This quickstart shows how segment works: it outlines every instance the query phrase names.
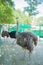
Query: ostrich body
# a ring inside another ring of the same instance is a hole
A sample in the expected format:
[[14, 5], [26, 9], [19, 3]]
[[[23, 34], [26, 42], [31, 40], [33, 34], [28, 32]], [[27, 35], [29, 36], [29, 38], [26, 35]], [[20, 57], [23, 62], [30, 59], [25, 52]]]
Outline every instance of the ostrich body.
[[8, 36], [6, 37], [9, 37], [9, 32], [7, 31], [2, 31], [2, 35], [1, 33], [2, 37]]
[[12, 38], [16, 38], [16, 31], [11, 31], [13, 32], [9, 32], [10, 37]]
[[17, 45], [18, 44], [24, 48], [26, 48], [31, 52], [32, 51], [34, 47], [33, 48], [33, 43], [36, 47], [37, 43], [37, 36], [30, 32], [21, 32], [23, 33], [18, 33], [17, 41]]
[[1, 33], [2, 37], [6, 37], [4, 36], [9, 37], [10, 36], [12, 38], [16, 38], [16, 31], [9, 32], [7, 31], [2, 31], [2, 35]]

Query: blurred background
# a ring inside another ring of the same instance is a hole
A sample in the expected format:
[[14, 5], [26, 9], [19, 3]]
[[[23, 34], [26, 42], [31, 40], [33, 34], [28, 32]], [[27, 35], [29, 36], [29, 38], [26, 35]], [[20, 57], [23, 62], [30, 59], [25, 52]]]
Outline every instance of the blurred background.
[[[0, 65], [29, 65], [27, 64], [32, 65], [43, 65], [43, 0], [0, 0]], [[29, 31], [35, 34], [38, 38], [38, 44], [34, 49], [32, 54], [31, 55], [31, 59], [29, 59], [29, 54], [27, 50], [26, 51], [26, 55], [25, 53], [23, 49], [19, 46], [15, 44], [16, 42], [16, 40], [14, 39], [8, 38], [6, 39], [1, 37], [1, 34], [3, 30], [11, 32], [12, 31], [16, 31], [17, 25], [17, 21], [16, 17], [18, 17], [19, 18], [18, 23], [18, 32], [28, 32]], [[24, 55], [24, 53], [25, 54], [25, 58]]]

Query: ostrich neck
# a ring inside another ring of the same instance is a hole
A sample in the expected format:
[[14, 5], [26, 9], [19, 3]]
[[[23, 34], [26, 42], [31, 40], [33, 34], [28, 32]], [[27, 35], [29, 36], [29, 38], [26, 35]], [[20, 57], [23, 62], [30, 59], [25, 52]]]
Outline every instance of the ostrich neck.
[[16, 37], [18, 37], [18, 20], [17, 22], [16, 33]]

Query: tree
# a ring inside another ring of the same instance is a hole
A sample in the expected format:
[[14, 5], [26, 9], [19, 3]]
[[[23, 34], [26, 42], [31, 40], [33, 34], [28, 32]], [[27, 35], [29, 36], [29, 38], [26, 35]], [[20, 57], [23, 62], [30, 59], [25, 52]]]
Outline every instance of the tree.
[[43, 16], [41, 16], [37, 18], [37, 21], [40, 26], [43, 26]]
[[13, 9], [15, 5], [13, 1], [11, 0], [0, 0], [1, 3], [6, 6], [6, 5], [12, 7]]
[[43, 0], [24, 0], [27, 2], [28, 6], [23, 9], [28, 12], [30, 16], [33, 15], [35, 15], [39, 13], [36, 9], [37, 9], [37, 6], [43, 2]]
[[16, 17], [20, 18], [19, 19], [19, 23], [24, 24], [26, 23], [27, 24], [31, 25], [31, 21], [32, 17], [30, 19], [30, 16], [26, 16], [24, 12], [22, 12], [19, 10], [14, 10], [14, 20], [16, 24]]
[[0, 0], [0, 23], [14, 23], [14, 17], [13, 13], [14, 9], [13, 10], [14, 4], [12, 0]]
[[6, 6], [1, 3], [0, 4], [0, 23], [11, 23], [12, 22], [13, 24], [14, 21], [14, 19], [13, 16], [14, 18], [13, 13], [13, 9], [10, 7], [6, 5]]

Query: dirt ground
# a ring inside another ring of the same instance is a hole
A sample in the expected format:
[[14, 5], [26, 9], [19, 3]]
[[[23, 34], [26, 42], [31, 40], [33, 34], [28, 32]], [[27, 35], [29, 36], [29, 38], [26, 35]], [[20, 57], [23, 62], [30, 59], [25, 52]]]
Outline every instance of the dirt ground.
[[[16, 44], [16, 40], [15, 39], [11, 39], [9, 38], [9, 39], [2, 39], [2, 42], [0, 41], [0, 43], [1, 45], [0, 45], [0, 65], [43, 65], [43, 39], [41, 38], [38, 40], [38, 43], [36, 47], [35, 46], [33, 51], [32, 54], [29, 53], [28, 50], [23, 49], [23, 48]], [[2, 43], [2, 44], [1, 43]]]

